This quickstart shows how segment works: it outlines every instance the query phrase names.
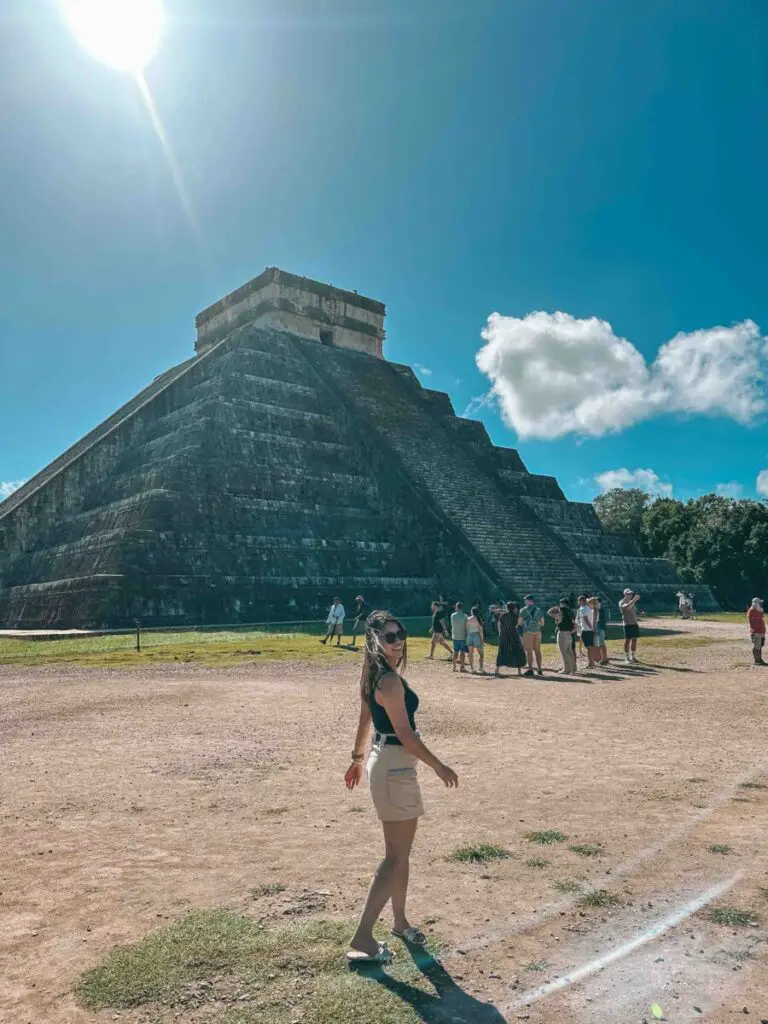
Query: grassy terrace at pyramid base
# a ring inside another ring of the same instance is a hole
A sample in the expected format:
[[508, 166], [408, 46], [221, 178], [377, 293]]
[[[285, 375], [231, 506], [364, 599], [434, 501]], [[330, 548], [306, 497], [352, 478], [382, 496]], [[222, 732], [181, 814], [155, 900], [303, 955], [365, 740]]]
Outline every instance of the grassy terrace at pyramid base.
[[[568, 502], [554, 478], [530, 474], [515, 450], [493, 446], [482, 424], [456, 417], [448, 395], [423, 388], [409, 368], [382, 359], [384, 305], [373, 300], [272, 269], [198, 316], [197, 356], [166, 373], [0, 505], [0, 625], [28, 627], [86, 625], [227, 623], [319, 618], [337, 591], [347, 603], [360, 591], [371, 605], [390, 605], [403, 614], [423, 614], [436, 593], [488, 600], [534, 592], [542, 604], [566, 594], [599, 593], [614, 607], [625, 585], [641, 591], [645, 608], [672, 610], [680, 581], [669, 561], [642, 557], [628, 537], [603, 531], [591, 505]], [[699, 607], [715, 606], [708, 588], [697, 588]]]

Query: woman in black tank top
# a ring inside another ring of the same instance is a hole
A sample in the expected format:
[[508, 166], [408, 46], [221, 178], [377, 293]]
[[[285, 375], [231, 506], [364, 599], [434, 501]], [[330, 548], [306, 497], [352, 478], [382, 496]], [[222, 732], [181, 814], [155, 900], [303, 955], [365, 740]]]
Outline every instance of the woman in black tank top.
[[372, 798], [384, 832], [385, 854], [374, 875], [365, 905], [347, 957], [351, 963], [387, 963], [394, 955], [374, 938], [373, 929], [384, 907], [391, 901], [394, 920], [392, 934], [414, 945], [424, 945], [427, 939], [420, 930], [409, 925], [405, 909], [409, 876], [409, 858], [419, 818], [424, 812], [416, 771], [419, 760], [429, 765], [449, 789], [459, 784], [456, 773], [440, 761], [419, 738], [414, 720], [420, 699], [400, 674], [407, 666], [406, 629], [385, 610], [371, 613], [366, 623], [365, 649], [360, 692], [361, 701], [360, 716], [351, 764], [345, 775], [346, 788], [353, 790], [362, 779], [365, 744], [373, 725], [374, 740], [367, 767]]

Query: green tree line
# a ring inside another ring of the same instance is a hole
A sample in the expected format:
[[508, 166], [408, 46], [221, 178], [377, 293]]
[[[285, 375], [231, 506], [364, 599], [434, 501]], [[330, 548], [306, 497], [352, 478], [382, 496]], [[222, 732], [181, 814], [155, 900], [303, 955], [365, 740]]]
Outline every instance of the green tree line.
[[721, 606], [728, 609], [743, 610], [754, 596], [763, 596], [768, 587], [768, 504], [760, 501], [728, 498], [710, 494], [685, 502], [665, 497], [653, 498], [640, 489], [613, 489], [595, 498], [594, 507], [606, 531], [629, 533], [644, 555], [667, 558], [672, 562], [684, 582], [709, 585]]

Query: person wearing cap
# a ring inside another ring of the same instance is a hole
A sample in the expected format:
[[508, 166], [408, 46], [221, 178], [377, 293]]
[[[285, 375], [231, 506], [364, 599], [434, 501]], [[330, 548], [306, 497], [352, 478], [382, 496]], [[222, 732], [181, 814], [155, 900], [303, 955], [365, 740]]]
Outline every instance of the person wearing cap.
[[622, 617], [624, 632], [624, 641], [625, 663], [630, 664], [636, 662], [636, 653], [637, 643], [640, 633], [637, 610], [636, 606], [641, 596], [628, 588], [623, 591], [623, 598], [619, 603], [619, 607]]
[[351, 645], [354, 649], [356, 646], [356, 635], [365, 633], [365, 623], [368, 613], [366, 602], [363, 597], [360, 595], [355, 598], [356, 606], [354, 613], [355, 617], [353, 625]]
[[762, 599], [756, 597], [752, 599], [751, 606], [747, 612], [754, 662], [755, 665], [764, 665], [768, 664], [763, 659], [762, 654], [762, 650], [765, 643], [766, 629]]
[[522, 629], [523, 646], [526, 654], [527, 664], [526, 672], [522, 673], [526, 676], [534, 676], [534, 656], [536, 661], [537, 675], [543, 676], [541, 647], [542, 631], [545, 620], [542, 611], [536, 604], [535, 597], [530, 594], [525, 597], [525, 605], [520, 613], [519, 624]]

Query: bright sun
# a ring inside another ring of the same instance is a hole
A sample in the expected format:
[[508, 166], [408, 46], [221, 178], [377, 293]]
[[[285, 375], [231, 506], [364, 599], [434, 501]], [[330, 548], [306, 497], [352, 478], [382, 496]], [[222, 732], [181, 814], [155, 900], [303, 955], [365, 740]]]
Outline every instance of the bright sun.
[[162, 0], [59, 0], [65, 18], [74, 35], [95, 57], [116, 69], [131, 72], [138, 75], [156, 52], [163, 31], [164, 17]]

